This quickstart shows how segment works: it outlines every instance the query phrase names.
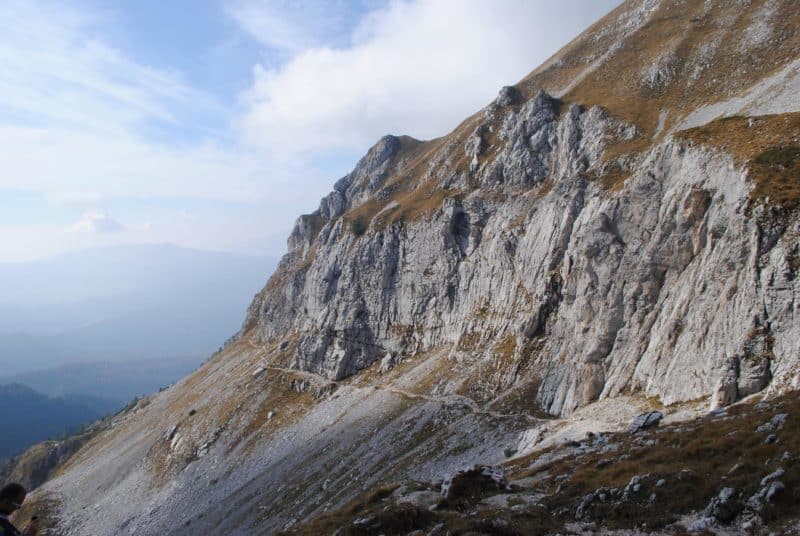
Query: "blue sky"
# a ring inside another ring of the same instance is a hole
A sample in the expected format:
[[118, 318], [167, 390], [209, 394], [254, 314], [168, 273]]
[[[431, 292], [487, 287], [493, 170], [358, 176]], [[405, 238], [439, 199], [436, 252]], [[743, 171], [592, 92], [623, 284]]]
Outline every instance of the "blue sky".
[[316, 209], [319, 199], [379, 136], [390, 133], [426, 138], [442, 135], [493, 98], [500, 86], [516, 82], [576, 34], [614, 6], [617, 1], [451, 0], [173, 0], [169, 2], [150, 0], [3, 0], [0, 4], [0, 239], [0, 262], [28, 260], [79, 248], [128, 243], [173, 243], [189, 247], [278, 255], [296, 215]]

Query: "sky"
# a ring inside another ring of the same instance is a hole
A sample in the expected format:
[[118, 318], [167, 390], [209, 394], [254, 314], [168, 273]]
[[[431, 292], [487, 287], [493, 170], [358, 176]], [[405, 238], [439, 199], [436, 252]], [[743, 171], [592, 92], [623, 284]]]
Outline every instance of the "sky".
[[515, 83], [618, 3], [612, 0], [180, 0], [0, 0], [0, 262], [20, 262], [91, 247], [129, 244], [170, 243], [186, 247], [264, 255], [280, 255], [296, 216], [316, 210], [320, 199], [382, 135], [392, 133], [427, 139], [446, 134], [462, 120], [490, 102], [502, 86]]

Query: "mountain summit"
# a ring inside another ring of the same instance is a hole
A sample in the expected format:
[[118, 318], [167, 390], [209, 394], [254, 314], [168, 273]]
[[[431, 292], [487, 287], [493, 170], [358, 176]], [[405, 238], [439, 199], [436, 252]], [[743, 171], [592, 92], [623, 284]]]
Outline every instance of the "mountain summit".
[[800, 128], [800, 6], [791, 1], [628, 0], [513, 87], [502, 88], [495, 100], [444, 137], [430, 141], [384, 136], [321, 202], [317, 212], [300, 217], [289, 239], [289, 252], [250, 307], [239, 335], [196, 373], [118, 417], [114, 427], [87, 444], [37, 495], [70, 534], [271, 534], [344, 506], [362, 492], [388, 482], [439, 481], [472, 464], [494, 465], [566, 441], [625, 427], [641, 412], [659, 409], [670, 423], [757, 396], [775, 397], [800, 386], [800, 322], [797, 315]]

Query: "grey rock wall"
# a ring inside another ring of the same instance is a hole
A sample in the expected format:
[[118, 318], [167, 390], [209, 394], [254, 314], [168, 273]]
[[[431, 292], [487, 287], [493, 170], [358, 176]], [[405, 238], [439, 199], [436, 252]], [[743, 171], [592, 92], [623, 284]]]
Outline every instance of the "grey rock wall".
[[748, 210], [749, 183], [744, 170], [725, 154], [667, 138], [636, 159], [624, 161], [629, 177], [617, 192], [597, 179], [609, 170], [602, 156], [609, 143], [633, 138], [636, 130], [609, 117], [600, 109], [565, 105], [543, 92], [518, 107], [505, 91], [487, 110], [461, 150], [470, 168], [459, 172], [453, 162], [458, 152], [433, 158], [428, 173], [439, 189], [452, 191], [430, 215], [383, 225], [374, 220], [363, 234], [355, 232], [344, 215], [352, 208], [379, 197], [388, 177], [403, 164], [399, 138], [383, 137], [322, 202], [317, 213], [299, 220], [290, 240], [290, 251], [269, 290], [257, 297], [244, 324], [265, 340], [297, 336], [293, 367], [336, 379], [345, 378], [390, 353], [408, 355], [451, 344], [454, 359], [489, 359], [492, 347], [511, 336], [515, 340], [508, 364], [513, 373], [481, 385], [487, 398], [514, 381], [535, 378], [540, 383], [537, 400], [550, 414], [566, 414], [599, 398], [640, 391], [667, 404], [710, 397], [717, 406], [767, 388], [796, 384], [798, 322], [794, 319], [796, 282], [788, 264], [797, 240], [784, 226], [769, 235], [774, 222], [767, 209]]

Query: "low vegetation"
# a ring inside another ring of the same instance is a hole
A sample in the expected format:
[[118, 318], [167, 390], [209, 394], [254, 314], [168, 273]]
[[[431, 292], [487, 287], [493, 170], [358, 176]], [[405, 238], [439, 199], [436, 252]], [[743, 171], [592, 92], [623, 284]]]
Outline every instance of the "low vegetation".
[[[737, 515], [747, 510], [746, 501], [760, 491], [763, 478], [781, 469], [784, 491], [765, 504], [759, 513], [765, 532], [780, 531], [790, 522], [797, 522], [800, 499], [800, 394], [795, 392], [769, 402], [745, 403], [689, 422], [676, 423], [637, 433], [591, 434], [583, 441], [566, 443], [510, 461], [504, 467], [511, 484], [509, 491], [476, 487], [454, 500], [441, 498], [428, 505], [396, 501], [402, 495], [417, 490], [440, 491], [440, 483], [387, 484], [360, 496], [343, 509], [331, 512], [294, 529], [287, 534], [308, 535], [324, 534], [361, 535], [425, 533], [437, 525], [451, 535], [481, 534], [502, 535], [554, 534], [564, 530], [565, 524], [582, 524], [586, 530], [635, 529], [673, 534], [685, 534], [687, 519], [696, 518], [723, 488], [733, 488]], [[786, 415], [780, 427], [769, 425], [779, 416]]]
[[678, 136], [697, 143], [722, 149], [747, 166], [754, 184], [750, 197], [753, 203], [769, 200], [771, 205], [779, 205], [787, 211], [800, 207], [800, 112], [752, 117], [736, 116], [719, 119], [701, 127], [681, 131]]

